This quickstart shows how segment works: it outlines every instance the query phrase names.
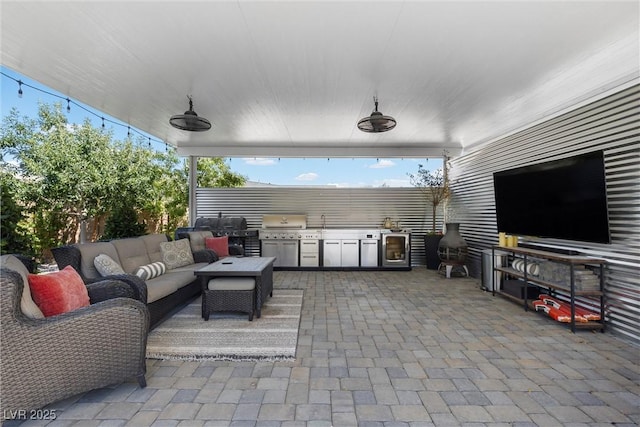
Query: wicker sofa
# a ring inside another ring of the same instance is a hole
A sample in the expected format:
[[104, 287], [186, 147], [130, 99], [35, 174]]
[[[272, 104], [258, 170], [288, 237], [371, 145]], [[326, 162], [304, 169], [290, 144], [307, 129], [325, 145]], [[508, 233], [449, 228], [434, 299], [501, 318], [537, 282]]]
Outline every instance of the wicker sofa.
[[87, 287], [91, 304], [75, 310], [45, 318], [29, 317], [29, 310], [24, 310], [25, 299], [23, 293], [29, 272], [15, 256], [1, 256], [0, 261], [0, 314], [1, 336], [0, 356], [1, 374], [0, 399], [5, 418], [13, 418], [37, 409], [54, 402], [84, 392], [137, 378], [141, 387], [145, 387], [145, 355], [149, 318], [148, 309], [141, 303], [131, 298], [132, 294], [131, 288], [122, 282], [107, 280], [97, 282]]
[[154, 328], [171, 312], [176, 308], [183, 305], [199, 294], [201, 290], [199, 282], [194, 274], [195, 270], [217, 260], [216, 254], [208, 250], [192, 251], [194, 263], [177, 268], [168, 270], [160, 276], [145, 280], [133, 274], [139, 267], [163, 260], [161, 244], [170, 241], [165, 234], [152, 234], [144, 236], [81, 244], [68, 245], [52, 249], [53, 255], [60, 269], [70, 265], [78, 271], [86, 284], [105, 279], [98, 271], [94, 264], [94, 260], [98, 255], [106, 254], [120, 265], [126, 274], [119, 274], [105, 277], [123, 281], [129, 284], [135, 292], [135, 298], [146, 304], [150, 314], [150, 328]]

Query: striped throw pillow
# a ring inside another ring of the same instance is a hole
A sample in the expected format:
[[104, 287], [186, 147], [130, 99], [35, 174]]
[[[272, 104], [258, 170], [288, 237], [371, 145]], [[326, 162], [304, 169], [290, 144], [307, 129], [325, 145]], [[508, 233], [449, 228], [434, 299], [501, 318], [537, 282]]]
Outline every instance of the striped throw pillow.
[[147, 280], [160, 276], [166, 272], [166, 267], [164, 263], [160, 261], [149, 264], [141, 266], [136, 270], [134, 274], [139, 277], [146, 281]]

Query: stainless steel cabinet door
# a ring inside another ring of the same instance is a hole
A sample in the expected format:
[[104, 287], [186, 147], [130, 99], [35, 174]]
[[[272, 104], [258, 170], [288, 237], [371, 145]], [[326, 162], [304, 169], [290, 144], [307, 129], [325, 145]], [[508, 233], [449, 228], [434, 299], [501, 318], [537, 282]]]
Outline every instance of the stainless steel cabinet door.
[[298, 252], [299, 242], [296, 240], [287, 241], [279, 240], [266, 241], [262, 240], [262, 247], [261, 256], [266, 257], [276, 257], [274, 264], [275, 267], [298, 267]]
[[263, 240], [261, 243], [261, 257], [276, 257], [276, 261], [274, 262], [274, 266], [278, 266], [279, 258], [279, 241], [269, 241]]
[[337, 267], [341, 266], [341, 240], [323, 240], [323, 266], [330, 267]]
[[292, 267], [296, 267], [299, 265], [298, 260], [298, 253], [299, 243], [296, 239], [296, 241], [285, 241], [281, 242], [281, 247], [280, 251], [281, 259], [281, 266]]
[[361, 263], [360, 265], [363, 267], [378, 267], [378, 246], [379, 240], [368, 239], [360, 241]]
[[341, 267], [355, 267], [359, 266], [359, 240], [355, 239], [351, 239], [347, 240], [341, 240]]

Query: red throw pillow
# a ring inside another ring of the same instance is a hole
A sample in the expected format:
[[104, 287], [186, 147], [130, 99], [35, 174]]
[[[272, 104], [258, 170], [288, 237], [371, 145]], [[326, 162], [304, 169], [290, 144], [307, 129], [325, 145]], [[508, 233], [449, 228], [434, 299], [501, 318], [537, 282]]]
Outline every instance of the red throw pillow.
[[62, 270], [47, 274], [29, 274], [28, 279], [33, 299], [46, 317], [68, 312], [89, 305], [89, 298], [87, 290], [80, 276], [73, 267], [67, 266]]
[[224, 257], [229, 256], [228, 241], [228, 235], [223, 237], [207, 237], [205, 240], [205, 247], [212, 250], [220, 257]]

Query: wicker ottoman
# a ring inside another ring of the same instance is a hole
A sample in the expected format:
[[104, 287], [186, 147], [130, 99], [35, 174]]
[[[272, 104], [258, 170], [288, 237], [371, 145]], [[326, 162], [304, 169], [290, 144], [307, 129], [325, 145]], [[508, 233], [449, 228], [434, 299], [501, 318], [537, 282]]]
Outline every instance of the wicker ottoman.
[[235, 311], [249, 313], [249, 321], [252, 321], [255, 308], [255, 279], [252, 277], [217, 277], [209, 280], [207, 288], [203, 293], [202, 298], [202, 315], [205, 321], [209, 320], [210, 313], [217, 311]]

